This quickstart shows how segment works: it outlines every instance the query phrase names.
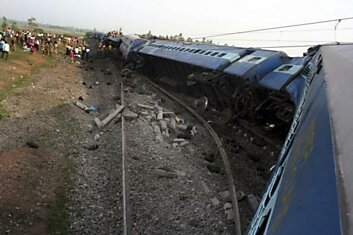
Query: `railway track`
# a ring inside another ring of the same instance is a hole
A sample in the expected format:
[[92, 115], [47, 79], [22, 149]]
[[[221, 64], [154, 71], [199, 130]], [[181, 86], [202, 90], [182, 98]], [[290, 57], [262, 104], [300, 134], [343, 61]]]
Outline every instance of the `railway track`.
[[[119, 168], [116, 173], [118, 177], [117, 199], [114, 206], [117, 208], [115, 217], [118, 221], [115, 226], [111, 226], [110, 231], [125, 234], [202, 234], [208, 233], [240, 234], [249, 221], [250, 216], [244, 214], [248, 207], [246, 200], [238, 201], [236, 197], [236, 187], [247, 194], [254, 192], [243, 188], [241, 174], [234, 170], [234, 161], [238, 161], [236, 156], [230, 151], [223, 135], [221, 141], [214, 130], [206, 120], [201, 117], [191, 108], [184, 104], [186, 100], [174, 97], [172, 92], [168, 92], [146, 79], [143, 75], [135, 74], [130, 78], [124, 80], [119, 74], [115, 66], [115, 60], [106, 60], [100, 64], [89, 77], [93, 83], [98, 83], [91, 92], [98, 89], [96, 94], [105, 96], [100, 102], [103, 113], [107, 112], [118, 103], [127, 109], [138, 114], [137, 118], [128, 118], [124, 116], [110, 124], [104, 129], [104, 138], [113, 139], [121, 145], [113, 148], [119, 151], [117, 162]], [[156, 117], [157, 107], [161, 107], [166, 111], [173, 111], [188, 123], [193, 123], [198, 131], [188, 142], [186, 146], [173, 147], [173, 139], [178, 137], [176, 133], [172, 133], [161, 142], [155, 139], [154, 127], [160, 124]], [[232, 217], [228, 218], [225, 207], [226, 203], [219, 194], [226, 191], [230, 192], [230, 197]], [[136, 106], [137, 102], [152, 105], [154, 110], [143, 110]], [[214, 161], [209, 162], [204, 159], [205, 153], [217, 156]], [[105, 86], [117, 94], [113, 98], [105, 93]], [[173, 171], [173, 175], [159, 175], [167, 169]], [[99, 148], [100, 152], [114, 153], [108, 149]], [[108, 67], [113, 75], [107, 75], [105, 71]], [[220, 168], [214, 172], [209, 167]], [[115, 128], [114, 132], [110, 131], [111, 127]], [[236, 173], [236, 181], [232, 178]], [[110, 179], [108, 174], [105, 178]]]
[[[146, 78], [143, 78], [145, 82], [149, 84], [168, 97], [174, 102], [181, 106], [197, 119], [204, 127], [209, 133], [218, 149], [220, 155], [221, 155], [228, 182], [230, 194], [231, 194], [231, 201], [233, 206], [232, 208], [234, 216], [233, 221], [235, 225], [235, 229], [234, 234], [238, 235], [242, 234], [238, 204], [237, 195], [236, 189], [232, 173], [227, 154], [224, 148], [220, 139], [217, 134], [208, 122], [202, 117], [193, 109], [182, 101], [155, 83]], [[125, 119], [123, 114], [121, 117], [122, 153], [122, 176], [123, 198], [123, 234], [126, 235], [134, 234], [133, 231], [133, 223], [131, 218], [130, 199], [129, 187], [128, 164], [126, 153], [127, 145], [126, 146], [125, 127]], [[124, 81], [122, 78], [121, 83], [121, 105], [125, 106], [124, 105]]]

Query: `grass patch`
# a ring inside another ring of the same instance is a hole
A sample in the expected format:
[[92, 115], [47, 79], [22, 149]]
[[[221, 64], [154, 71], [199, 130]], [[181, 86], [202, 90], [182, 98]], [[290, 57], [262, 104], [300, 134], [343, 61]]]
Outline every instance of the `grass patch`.
[[50, 234], [69, 234], [69, 223], [68, 200], [68, 195], [70, 191], [74, 188], [74, 183], [71, 178], [71, 174], [75, 171], [76, 167], [73, 160], [67, 158], [67, 164], [62, 170], [62, 176], [63, 182], [60, 186], [55, 189], [55, 196], [56, 200], [48, 206], [47, 212], [48, 218], [48, 228]]
[[9, 116], [8, 112], [2, 107], [0, 105], [0, 120], [4, 118]]
[[40, 53], [32, 54], [19, 49], [10, 54], [7, 61], [0, 59], [0, 67], [3, 68], [0, 74], [0, 101], [4, 100], [14, 89], [28, 85], [32, 82], [30, 78], [33, 75], [39, 73], [41, 69], [46, 68], [50, 68], [55, 67], [57, 61], [53, 58], [38, 54]]

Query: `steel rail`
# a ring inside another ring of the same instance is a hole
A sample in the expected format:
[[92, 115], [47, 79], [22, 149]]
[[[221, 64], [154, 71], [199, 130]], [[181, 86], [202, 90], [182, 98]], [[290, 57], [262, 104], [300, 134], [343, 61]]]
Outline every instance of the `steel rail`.
[[189, 112], [199, 120], [204, 126], [210, 134], [217, 146], [219, 152], [222, 158], [223, 163], [225, 167], [226, 173], [228, 180], [229, 187], [231, 195], [231, 199], [233, 207], [232, 206], [234, 216], [235, 230], [235, 235], [241, 235], [241, 227], [239, 210], [235, 184], [234, 185], [234, 180], [227, 155], [223, 146], [218, 136], [214, 130], [208, 122], [203, 118], [194, 110], [179, 99], [162, 88], [153, 82], [148, 79], [143, 77], [144, 80], [173, 100], [185, 108]]
[[[128, 235], [132, 234], [132, 226], [131, 219], [130, 202], [129, 192], [128, 181], [128, 167], [126, 155], [126, 144], [125, 129], [124, 127], [125, 123], [125, 119], [123, 114], [121, 114], [121, 122], [122, 144], [122, 175], [123, 197], [123, 233], [124, 235]], [[124, 92], [123, 77], [121, 80], [121, 105], [124, 105]]]

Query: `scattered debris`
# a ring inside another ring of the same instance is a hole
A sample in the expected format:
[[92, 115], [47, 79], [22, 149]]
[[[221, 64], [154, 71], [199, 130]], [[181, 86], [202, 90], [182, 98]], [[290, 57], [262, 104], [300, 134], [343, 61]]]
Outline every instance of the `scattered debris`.
[[184, 122], [183, 119], [182, 119], [177, 116], [175, 116], [175, 121], [178, 123], [183, 123]]
[[32, 140], [28, 140], [26, 143], [27, 146], [31, 148], [38, 149], [39, 147], [37, 143], [36, 143]]
[[160, 177], [171, 178], [175, 178], [179, 176], [184, 176], [187, 174], [184, 172], [176, 170], [172, 170], [167, 167], [159, 167], [154, 170], [154, 173]]
[[220, 203], [220, 202], [217, 198], [213, 197], [215, 198], [211, 198], [211, 201], [214, 206], [218, 206]]
[[174, 131], [176, 131], [177, 125], [176, 127], [176, 122], [174, 118], [171, 118], [173, 119], [169, 119], [171, 120], [167, 123], [169, 128], [173, 130]]
[[[231, 195], [229, 191], [224, 191], [219, 194], [223, 202], [226, 203], [228, 202], [231, 203]], [[238, 191], [236, 192], [237, 196], [237, 200], [239, 201], [243, 200], [246, 196], [244, 192], [240, 191]]]
[[203, 159], [211, 163], [215, 161], [215, 157], [213, 153], [208, 154], [210, 153], [202, 153], [201, 156]]
[[97, 126], [100, 128], [104, 127], [106, 125], [114, 118], [120, 113], [123, 111], [124, 107], [125, 106], [118, 105], [117, 106], [116, 110], [115, 110], [112, 112], [105, 118], [101, 121], [100, 122], [99, 118], [95, 118], [94, 120]]
[[162, 120], [163, 118], [163, 109], [160, 108], [158, 109], [157, 120]]
[[149, 109], [153, 110], [155, 108], [151, 106], [138, 103], [137, 102], [137, 106], [141, 108]]
[[187, 141], [185, 141], [181, 143], [180, 144], [181, 147], [186, 145], [190, 143]]
[[230, 210], [226, 210], [225, 213], [227, 217], [227, 220], [234, 220], [234, 215], [233, 210], [229, 209]]
[[85, 111], [86, 111], [90, 108], [88, 106], [83, 103], [79, 101], [75, 101], [74, 104], [75, 105]]
[[130, 78], [132, 73], [132, 71], [131, 70], [126, 68], [127, 69], [123, 69], [120, 74], [122, 77], [126, 78]]
[[83, 147], [88, 150], [93, 151], [97, 149], [98, 149], [99, 146], [96, 144], [93, 144]]
[[163, 137], [159, 126], [157, 125], [155, 125], [154, 128], [154, 132], [156, 136], [155, 135], [155, 140], [161, 142], [163, 142]]
[[163, 115], [164, 117], [168, 117], [175, 116], [175, 114], [176, 113], [172, 112], [163, 111]]
[[178, 147], [180, 145], [177, 143], [173, 143], [172, 146], [174, 148]]
[[100, 139], [100, 134], [96, 134], [95, 136], [94, 134], [94, 140], [97, 141]]
[[163, 131], [167, 130], [167, 124], [164, 120], [160, 120], [161, 131], [162, 130]]
[[228, 203], [225, 203], [223, 208], [225, 209], [223, 210], [229, 210], [233, 208], [231, 207], [233, 207], [231, 203], [227, 202]]
[[181, 138], [177, 138], [173, 139], [173, 142], [178, 143], [186, 142], [185, 141], [185, 139]]
[[138, 116], [139, 115], [127, 109], [124, 109], [123, 114], [124, 117], [128, 119], [136, 119]]
[[251, 194], [247, 195], [247, 201], [251, 209], [251, 210], [255, 212], [256, 211], [259, 204], [259, 200], [258, 199], [255, 195]]
[[215, 165], [207, 165], [208, 170], [213, 173], [217, 173], [217, 174], [221, 172], [219, 171], [221, 171], [219, 167]]
[[211, 191], [205, 182], [202, 182], [202, 186], [206, 194], [209, 195], [211, 194]]

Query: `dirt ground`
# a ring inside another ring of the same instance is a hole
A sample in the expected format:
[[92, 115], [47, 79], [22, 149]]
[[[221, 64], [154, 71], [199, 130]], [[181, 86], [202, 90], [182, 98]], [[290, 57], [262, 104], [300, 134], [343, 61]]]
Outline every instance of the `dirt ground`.
[[[74, 114], [75, 109], [71, 110], [71, 103], [74, 98], [85, 95], [82, 90], [76, 88], [81, 79], [79, 71], [74, 65], [66, 64], [64, 59], [60, 58], [53, 58], [54, 62], [50, 67], [46, 66], [34, 75], [31, 70], [25, 70], [28, 74], [26, 81], [21, 87], [17, 87], [7, 94], [7, 98], [1, 101], [1, 105], [10, 116], [0, 120], [0, 198], [0, 209], [1, 213], [0, 222], [0, 234], [34, 234], [65, 233], [69, 227], [65, 207], [67, 190], [71, 187], [70, 173], [73, 168], [72, 158], [77, 154], [76, 147], [78, 132], [78, 121]], [[44, 56], [38, 55], [39, 60], [31, 62], [43, 64]]]

